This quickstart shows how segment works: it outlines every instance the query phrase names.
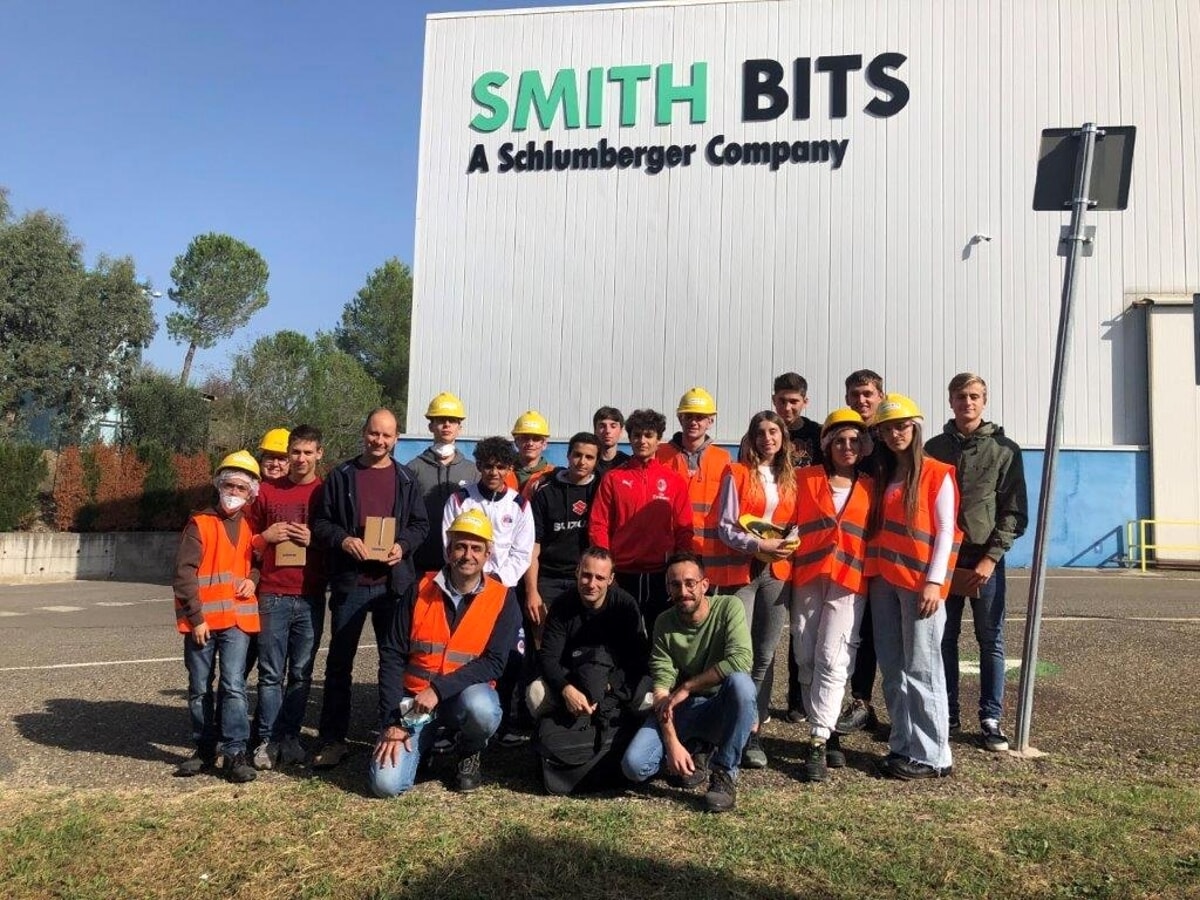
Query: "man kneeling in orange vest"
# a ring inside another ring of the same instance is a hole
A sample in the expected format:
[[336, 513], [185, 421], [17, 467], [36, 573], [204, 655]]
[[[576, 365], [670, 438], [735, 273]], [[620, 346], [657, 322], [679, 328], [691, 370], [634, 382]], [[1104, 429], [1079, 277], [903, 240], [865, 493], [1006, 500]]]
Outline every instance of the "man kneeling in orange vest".
[[521, 618], [516, 602], [501, 582], [483, 573], [493, 535], [491, 524], [481, 509], [471, 509], [456, 516], [447, 531], [447, 566], [423, 578], [412, 605], [398, 606], [392, 628], [392, 639], [380, 647], [380, 680], [381, 706], [389, 711], [371, 761], [369, 778], [372, 791], [379, 797], [397, 796], [413, 787], [420, 758], [431, 750], [437, 729], [434, 722], [456, 732], [459, 757], [455, 787], [462, 792], [473, 790], [481, 783], [480, 753], [501, 722], [501, 708], [494, 681], [502, 674], [511, 647], [515, 645]]
[[[252, 568], [251, 528], [244, 519], [245, 506], [257, 496], [260, 479], [259, 463], [243, 449], [225, 457], [212, 481], [220, 496], [218, 505], [193, 515], [182, 533], [173, 582], [177, 630], [184, 634], [184, 660], [189, 676], [188, 701], [196, 752], [176, 768], [175, 775], [189, 778], [215, 766], [218, 739], [225, 758], [225, 773], [230, 782], [253, 781], [257, 774], [246, 758], [249, 725], [245, 686], [246, 659], [251, 635], [260, 631], [256, 586], [259, 573]], [[213, 677], [219, 667], [221, 712], [218, 720], [214, 713]]]

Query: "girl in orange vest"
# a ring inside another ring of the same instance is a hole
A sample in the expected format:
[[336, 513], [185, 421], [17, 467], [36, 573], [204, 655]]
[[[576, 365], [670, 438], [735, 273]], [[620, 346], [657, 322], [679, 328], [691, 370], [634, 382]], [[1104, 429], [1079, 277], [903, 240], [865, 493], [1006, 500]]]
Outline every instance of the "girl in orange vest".
[[957, 553], [957, 521], [958, 494], [953, 467], [922, 454], [921, 411], [909, 397], [890, 393], [877, 409], [873, 421], [882, 444], [877, 453], [880, 467], [870, 519], [867, 574], [872, 577], [869, 592], [876, 650], [891, 727], [888, 756], [879, 764], [883, 774], [907, 780], [942, 777], [952, 773], [947, 697], [940, 649], [946, 618], [944, 606]]
[[[718, 535], [725, 551], [720, 557], [705, 559], [706, 573], [714, 584], [725, 586], [741, 585], [735, 595], [742, 600], [751, 632], [753, 650], [752, 679], [758, 694], [758, 714], [760, 724], [767, 716], [771, 685], [767, 677], [788, 614], [790, 565], [789, 559], [795, 544], [779, 536], [787, 529], [795, 516], [796, 484], [791, 445], [784, 422], [773, 410], [754, 414], [742, 442], [739, 461], [726, 467], [718, 495], [719, 508]], [[764, 768], [768, 761], [759, 741], [757, 724], [746, 745], [741, 764], [747, 768]], [[774, 536], [756, 534], [739, 524], [747, 515], [766, 523], [780, 523]]]
[[801, 693], [807, 708], [811, 735], [804, 768], [804, 781], [824, 781], [828, 766], [839, 767], [846, 765], [835, 728], [846, 684], [854, 664], [865, 602], [866, 529], [873, 481], [856, 470], [859, 460], [872, 452], [872, 441], [863, 418], [854, 409], [844, 408], [831, 412], [822, 427], [820, 442], [824, 464], [799, 469], [796, 532], [800, 545], [792, 559], [792, 596], [791, 619], [792, 651], [797, 663]]

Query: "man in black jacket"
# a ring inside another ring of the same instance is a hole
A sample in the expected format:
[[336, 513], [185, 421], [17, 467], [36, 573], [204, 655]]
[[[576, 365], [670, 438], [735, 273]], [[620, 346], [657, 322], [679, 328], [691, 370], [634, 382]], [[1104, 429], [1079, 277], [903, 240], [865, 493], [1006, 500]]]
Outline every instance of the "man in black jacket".
[[[410, 604], [416, 579], [411, 554], [423, 541], [429, 529], [425, 506], [412, 471], [392, 458], [399, 428], [393, 412], [382, 408], [371, 411], [362, 429], [363, 453], [335, 468], [325, 480], [312, 523], [313, 540], [327, 549], [327, 564], [331, 589], [330, 610], [331, 631], [319, 732], [320, 746], [311, 763], [316, 768], [330, 768], [341, 762], [349, 750], [345, 740], [349, 729], [353, 662], [366, 618], [369, 612], [378, 645], [386, 644], [398, 602]], [[395, 539], [386, 561], [370, 560], [363, 536], [367, 517], [395, 518]], [[379, 709], [380, 720], [387, 710]]]
[[528, 688], [526, 699], [532, 713], [541, 719], [538, 730], [538, 748], [543, 759], [543, 775], [548, 792], [564, 793], [574, 789], [590, 773], [595, 780], [606, 771], [616, 780], [620, 758], [638, 723], [634, 714], [647, 691], [648, 642], [641, 630], [641, 612], [633, 596], [613, 584], [612, 556], [606, 550], [594, 547], [585, 550], [576, 569], [576, 585], [557, 600], [548, 613], [539, 659], [543, 675]]

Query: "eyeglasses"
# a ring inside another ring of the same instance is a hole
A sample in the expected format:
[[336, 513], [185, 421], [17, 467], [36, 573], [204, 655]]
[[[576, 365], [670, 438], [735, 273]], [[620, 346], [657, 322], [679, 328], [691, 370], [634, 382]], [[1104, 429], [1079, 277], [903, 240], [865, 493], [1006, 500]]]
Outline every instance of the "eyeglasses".
[[512, 468], [510, 465], [503, 463], [484, 463], [479, 466], [480, 471], [490, 471], [501, 472], [508, 471]]
[[695, 588], [700, 584], [703, 579], [700, 580], [690, 579], [679, 581], [672, 581], [668, 582], [668, 587], [678, 589], [686, 589], [690, 590]]
[[884, 423], [879, 426], [881, 431], [893, 433], [897, 434], [906, 432], [910, 430], [914, 427], [914, 423], [911, 419], [897, 422], [890, 422]]
[[861, 442], [861, 438], [857, 436], [846, 438], [837, 438], [832, 441], [832, 445], [836, 447], [853, 448], [857, 448]]

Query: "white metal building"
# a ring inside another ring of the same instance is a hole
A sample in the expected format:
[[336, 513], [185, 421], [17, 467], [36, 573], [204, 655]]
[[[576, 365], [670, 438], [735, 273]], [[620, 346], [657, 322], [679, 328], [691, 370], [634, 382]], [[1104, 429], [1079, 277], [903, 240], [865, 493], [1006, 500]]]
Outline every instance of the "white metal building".
[[[842, 380], [853, 369], [869, 367], [923, 406], [934, 429], [948, 416], [944, 386], [958, 370], [978, 371], [991, 384], [990, 416], [1027, 449], [1043, 443], [1062, 268], [1055, 242], [1068, 216], [1031, 211], [1040, 130], [1089, 122], [1138, 127], [1130, 208], [1089, 215], [1098, 232], [1095, 255], [1083, 264], [1066, 390], [1062, 468], [1067, 515], [1052, 563], [1111, 558], [1110, 530], [1166, 501], [1150, 496], [1150, 377], [1146, 310], [1132, 301], [1200, 292], [1200, 60], [1200, 4], [1194, 0], [926, 0], [677, 0], [431, 16], [426, 26], [408, 433], [421, 434], [425, 399], [453, 389], [468, 404], [470, 434], [506, 433], [517, 413], [536, 406], [560, 438], [584, 427], [599, 404], [670, 410], [684, 388], [702, 384], [719, 400], [718, 438], [735, 441], [752, 413], [768, 405], [772, 376], [793, 369], [808, 377], [813, 415], [841, 404]], [[1191, 480], [1170, 486], [1200, 516], [1198, 402], [1189, 393]], [[1154, 375], [1195, 392], [1193, 361], [1178, 349], [1160, 352]], [[661, 147], [657, 174], [649, 151], [628, 167], [590, 168], [622, 147]], [[773, 160], [755, 161], [759, 143], [770, 146]], [[517, 170], [535, 164], [546, 151], [549, 170]]]

